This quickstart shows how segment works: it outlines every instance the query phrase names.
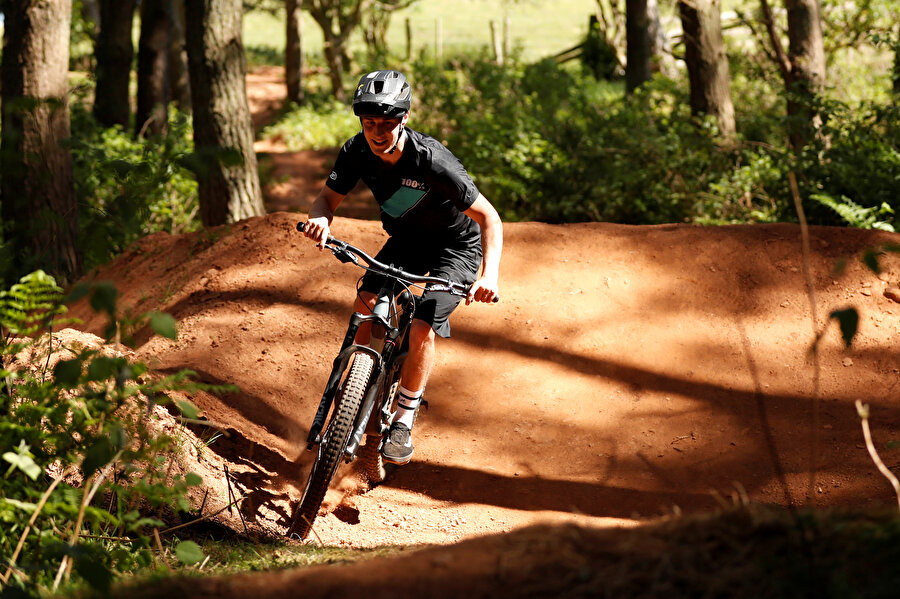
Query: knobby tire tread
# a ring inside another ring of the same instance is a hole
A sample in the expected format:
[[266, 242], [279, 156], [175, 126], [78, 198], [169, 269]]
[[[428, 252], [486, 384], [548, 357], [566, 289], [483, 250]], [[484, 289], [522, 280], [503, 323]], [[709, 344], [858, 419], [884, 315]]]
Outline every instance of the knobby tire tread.
[[[386, 462], [381, 455], [380, 448], [383, 437], [378, 435], [367, 434], [363, 445], [360, 450], [360, 462], [363, 475], [371, 487], [382, 483], [397, 467], [397, 465]], [[401, 370], [407, 354], [403, 352], [393, 362], [390, 378], [385, 385], [386, 392], [390, 395], [389, 400], [393, 406], [396, 401], [398, 390]], [[370, 416], [374, 418], [380, 418], [380, 401], [374, 408], [375, 412]]]
[[338, 466], [343, 458], [343, 454], [351, 433], [355, 419], [366, 392], [374, 364], [373, 357], [361, 352], [355, 354], [347, 376], [335, 401], [337, 407], [334, 411], [323, 436], [323, 441], [311, 469], [305, 492], [295, 515], [293, 531], [302, 539], [306, 538], [318, 513]]

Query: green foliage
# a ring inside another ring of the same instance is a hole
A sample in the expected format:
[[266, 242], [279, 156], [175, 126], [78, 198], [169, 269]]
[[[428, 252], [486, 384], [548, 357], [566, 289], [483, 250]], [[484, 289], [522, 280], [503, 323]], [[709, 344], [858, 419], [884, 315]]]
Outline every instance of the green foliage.
[[[621, 88], [559, 65], [550, 59], [533, 65], [496, 66], [484, 54], [457, 61], [452, 72], [420, 60], [414, 74], [419, 100], [414, 125], [442, 140], [459, 156], [481, 188], [506, 218], [562, 222], [597, 220], [637, 224], [670, 222], [768, 220], [774, 215], [762, 177], [778, 176], [770, 169], [771, 159], [759, 150], [722, 146], [714, 122], [691, 119], [685, 88], [659, 77], [624, 103]], [[747, 164], [766, 168], [762, 175]]]
[[[62, 291], [46, 273], [37, 272], [27, 276], [9, 290], [0, 293], [0, 360], [0, 446], [3, 450], [0, 485], [0, 574], [10, 593], [16, 588], [27, 596], [38, 596], [54, 584], [57, 572], [71, 572], [92, 587], [103, 592], [118, 574], [153, 564], [152, 530], [163, 525], [159, 516], [169, 510], [188, 510], [187, 489], [202, 482], [196, 474], [172, 475], [168, 464], [178, 448], [176, 440], [154, 424], [153, 405], [168, 402], [167, 391], [177, 389], [187, 391], [210, 387], [192, 383], [186, 370], [166, 377], [150, 376], [145, 365], [99, 347], [62, 347], [52, 331], [64, 309]], [[115, 294], [106, 286], [79, 290], [106, 313], [115, 314]], [[170, 316], [154, 315], [144, 319], [157, 334], [172, 336], [175, 328]], [[197, 548], [184, 542], [175, 550], [184, 564], [198, 562]]]
[[347, 105], [336, 102], [332, 100], [324, 102], [314, 100], [302, 106], [291, 105], [285, 114], [275, 123], [265, 128], [261, 134], [263, 138], [275, 139], [284, 144], [289, 151], [314, 150], [338, 147], [360, 130], [359, 121]]
[[871, 229], [880, 229], [894, 233], [894, 228], [884, 217], [890, 217], [895, 213], [890, 205], [885, 202], [880, 207], [862, 207], [845, 196], [838, 200], [824, 194], [812, 194], [810, 198], [834, 210], [847, 224], [853, 227]]
[[167, 136], [136, 139], [118, 127], [106, 129], [99, 126], [81, 104], [74, 104], [72, 114], [72, 136], [71, 147], [75, 180], [79, 202], [80, 246], [84, 252], [86, 268], [91, 268], [122, 252], [135, 240], [153, 232], [164, 231], [174, 234], [199, 229], [196, 182], [189, 168], [194, 160], [191, 121], [189, 117], [172, 109]]
[[855, 107], [836, 101], [829, 101], [822, 104], [819, 111], [823, 118], [821, 133], [799, 156], [797, 167], [803, 175], [804, 197], [812, 197], [816, 203], [810, 206], [810, 218], [813, 222], [838, 225], [848, 223], [852, 225], [894, 230], [894, 216], [900, 208], [900, 135], [900, 106], [865, 103]]

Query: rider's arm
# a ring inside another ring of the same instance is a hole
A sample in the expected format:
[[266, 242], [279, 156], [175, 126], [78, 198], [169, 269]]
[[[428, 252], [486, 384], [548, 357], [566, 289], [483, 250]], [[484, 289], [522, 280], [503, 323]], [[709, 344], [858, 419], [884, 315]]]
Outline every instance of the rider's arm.
[[308, 216], [308, 223], [304, 233], [309, 238], [313, 239], [318, 245], [320, 249], [324, 249], [324, 246], [330, 233], [330, 225], [333, 219], [335, 211], [345, 197], [345, 195], [339, 193], [324, 185], [323, 188], [314, 201], [310, 209]]
[[499, 266], [503, 243], [502, 224], [499, 215], [494, 207], [480, 192], [474, 203], [464, 213], [478, 223], [481, 229], [482, 238], [483, 258], [481, 277], [473, 284], [467, 298], [467, 304], [472, 301], [491, 302], [498, 293]]

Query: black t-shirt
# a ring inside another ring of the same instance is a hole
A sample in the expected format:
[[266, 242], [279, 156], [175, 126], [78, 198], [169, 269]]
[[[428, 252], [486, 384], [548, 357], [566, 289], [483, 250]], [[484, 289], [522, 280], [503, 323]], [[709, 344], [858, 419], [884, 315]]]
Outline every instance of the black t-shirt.
[[341, 149], [333, 170], [325, 184], [334, 191], [346, 196], [361, 179], [370, 188], [381, 209], [381, 217], [384, 229], [391, 237], [431, 247], [460, 248], [480, 247], [480, 226], [463, 212], [477, 200], [479, 191], [459, 160], [439, 142], [429, 136], [405, 127], [407, 137], [402, 155], [395, 165], [387, 165], [372, 153], [362, 132], [347, 141]]

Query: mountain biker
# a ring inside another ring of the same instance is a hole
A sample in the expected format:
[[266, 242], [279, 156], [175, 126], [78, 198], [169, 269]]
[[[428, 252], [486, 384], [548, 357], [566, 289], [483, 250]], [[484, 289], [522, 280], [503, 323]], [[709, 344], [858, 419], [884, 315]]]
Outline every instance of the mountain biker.
[[[343, 145], [328, 179], [310, 209], [305, 234], [324, 249], [335, 210], [360, 179], [370, 188], [380, 208], [383, 227], [390, 237], [375, 259], [416, 274], [445, 277], [471, 287], [465, 302], [492, 302], [498, 295], [499, 262], [502, 250], [502, 224], [496, 209], [479, 191], [459, 160], [437, 140], [407, 127], [411, 102], [411, 87], [403, 74], [394, 70], [381, 70], [362, 75], [352, 101], [353, 111], [360, 119], [362, 130]], [[462, 298], [450, 294], [425, 290], [409, 330], [409, 350], [401, 372], [398, 407], [381, 452], [386, 462], [408, 464], [414, 451], [410, 432], [434, 361], [435, 336], [450, 337], [449, 316]], [[354, 306], [356, 311], [371, 311], [382, 276], [366, 273]]]

